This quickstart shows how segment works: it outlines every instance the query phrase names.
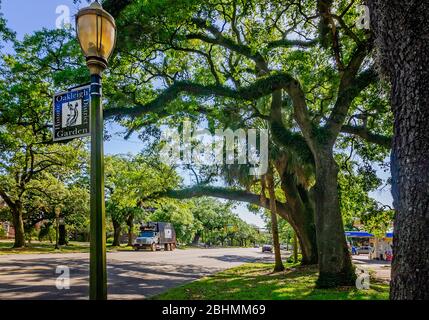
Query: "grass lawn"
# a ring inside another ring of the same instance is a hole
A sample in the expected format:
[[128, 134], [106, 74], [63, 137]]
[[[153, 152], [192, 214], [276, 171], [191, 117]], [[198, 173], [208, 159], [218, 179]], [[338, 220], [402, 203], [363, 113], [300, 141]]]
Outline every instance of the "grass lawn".
[[[30, 244], [29, 244], [24, 248], [17, 249], [13, 247], [13, 241], [9, 240], [0, 240], [0, 255], [13, 254], [28, 254], [51, 253], [89, 253], [89, 242], [78, 242], [72, 241], [66, 246], [61, 246], [60, 250], [55, 250], [55, 243], [34, 241]], [[107, 247], [107, 252], [128, 251], [132, 251], [134, 248], [123, 245], [119, 247], [113, 247], [108, 244]]]
[[301, 299], [310, 300], [387, 300], [389, 295], [389, 285], [372, 280], [370, 290], [359, 290], [355, 288], [345, 287], [334, 289], [315, 289], [315, 283], [317, 276], [317, 268], [314, 266], [299, 266], [291, 264], [286, 264], [287, 269], [283, 272], [277, 273], [272, 273], [273, 264], [261, 263], [250, 263], [227, 270], [170, 290], [152, 298], [156, 300], [228, 300], [250, 300], [254, 299], [269, 300], [297, 300]]
[[[79, 242], [71, 241], [68, 246], [62, 246], [59, 250], [55, 250], [55, 243], [45, 242], [33, 241], [24, 248], [18, 249], [13, 248], [13, 240], [0, 240], [0, 255], [13, 254], [28, 254], [51, 253], [84, 253], [89, 252], [89, 242]], [[112, 244], [107, 244], [106, 248], [107, 252], [130, 251], [134, 251], [134, 248], [123, 244], [118, 247], [114, 247], [110, 245]], [[189, 249], [193, 247], [180, 247], [179, 249]]]
[[89, 244], [84, 242], [70, 242], [68, 246], [62, 246], [59, 250], [55, 250], [55, 243], [45, 242], [41, 242], [35, 241], [28, 245], [24, 248], [18, 248], [20, 249], [13, 248], [13, 241], [0, 241], [0, 255], [11, 254], [26, 254], [49, 253], [70, 253], [89, 252]]

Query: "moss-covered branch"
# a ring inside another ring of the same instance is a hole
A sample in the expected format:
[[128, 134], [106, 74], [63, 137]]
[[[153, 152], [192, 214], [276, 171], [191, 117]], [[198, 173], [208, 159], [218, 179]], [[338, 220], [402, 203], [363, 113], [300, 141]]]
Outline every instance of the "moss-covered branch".
[[362, 126], [357, 126], [345, 125], [343, 126], [342, 127], [341, 132], [350, 134], [358, 136], [363, 139], [371, 143], [373, 143], [384, 147], [390, 149], [392, 145], [392, 137], [378, 134], [370, 132], [368, 129]]
[[214, 37], [209, 37], [203, 34], [197, 33], [187, 35], [187, 39], [197, 39], [203, 41], [207, 43], [219, 45], [230, 50], [242, 55], [248, 58], [254, 62], [256, 66], [259, 71], [268, 72], [268, 66], [264, 58], [260, 53], [256, 52], [246, 45], [238, 43], [228, 37], [223, 35], [221, 31], [214, 25], [213, 25], [208, 21], [203, 19], [197, 18], [193, 18], [192, 21], [196, 26], [211, 33]]
[[282, 109], [283, 106], [282, 93], [281, 91], [277, 91], [273, 93], [272, 97], [269, 120], [272, 137], [277, 145], [282, 146], [293, 151], [294, 153], [298, 155], [303, 162], [313, 164], [314, 161], [313, 156], [304, 138], [301, 134], [297, 132], [293, 132], [287, 128], [285, 126], [283, 122]]
[[295, 47], [308, 48], [313, 47], [317, 45], [319, 41], [319, 39], [315, 39], [306, 41], [300, 40], [281, 39], [279, 40], [272, 41], [267, 44], [267, 48], [270, 49], [278, 48], [282, 47], [284, 48]]
[[318, 0], [317, 3], [317, 11], [319, 16], [320, 16], [318, 29], [319, 33], [319, 35], [322, 45], [327, 48], [329, 45], [329, 35], [331, 28], [331, 12], [332, 0]]
[[347, 116], [350, 107], [354, 99], [366, 88], [371, 84], [376, 82], [378, 78], [376, 71], [372, 68], [369, 68], [357, 75], [357, 72], [366, 55], [366, 51], [359, 52], [349, 66], [350, 69], [344, 73], [342, 77], [337, 100], [328, 120], [326, 126], [333, 140], [335, 140], [343, 125]]
[[[179, 199], [186, 199], [196, 197], [200, 197], [204, 196], [213, 197], [236, 201], [250, 203], [270, 210], [269, 199], [265, 199], [264, 201], [261, 201], [260, 196], [253, 193], [247, 191], [221, 187], [217, 187], [201, 185], [179, 190], [171, 190], [165, 193], [165, 196], [172, 198]], [[291, 210], [288, 204], [276, 200], [277, 210], [278, 214], [282, 217], [288, 221], [290, 221]]]
[[226, 86], [218, 85], [204, 85], [185, 81], [177, 82], [162, 92], [153, 100], [145, 104], [137, 104], [132, 107], [124, 107], [107, 109], [104, 114], [106, 118], [117, 116], [124, 116], [137, 117], [152, 112], [158, 113], [163, 111], [166, 105], [179, 97], [182, 93], [196, 96], [215, 97], [220, 97], [236, 99], [240, 100], [253, 101], [262, 97], [268, 95], [277, 90], [282, 89], [288, 90], [296, 82], [289, 74], [283, 73], [279, 73], [259, 79], [249, 86], [240, 88], [236, 90]]

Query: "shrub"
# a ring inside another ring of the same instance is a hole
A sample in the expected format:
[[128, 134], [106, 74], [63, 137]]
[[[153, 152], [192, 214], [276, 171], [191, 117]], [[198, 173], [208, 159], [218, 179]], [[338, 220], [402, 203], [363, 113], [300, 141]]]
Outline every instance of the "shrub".
[[6, 238], [7, 234], [6, 235], [6, 231], [0, 223], [0, 239], [2, 238]]

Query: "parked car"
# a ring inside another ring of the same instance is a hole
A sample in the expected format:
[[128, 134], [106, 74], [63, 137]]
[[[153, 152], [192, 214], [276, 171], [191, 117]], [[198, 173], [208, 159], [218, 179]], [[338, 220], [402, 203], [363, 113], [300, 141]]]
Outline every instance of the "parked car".
[[170, 223], [160, 222], [151, 222], [147, 223], [142, 223], [140, 229], [140, 234], [136, 239], [133, 245], [135, 250], [137, 251], [142, 248], [150, 248], [152, 252], [162, 248], [166, 251], [173, 251], [176, 247], [176, 235], [174, 227]]
[[262, 246], [262, 252], [273, 252], [273, 248], [272, 245], [266, 244]]
[[367, 254], [371, 252], [371, 247], [369, 246], [362, 246], [358, 247], [358, 250], [359, 254]]
[[259, 244], [255, 244], [254, 247], [255, 248], [259, 248], [261, 246]]

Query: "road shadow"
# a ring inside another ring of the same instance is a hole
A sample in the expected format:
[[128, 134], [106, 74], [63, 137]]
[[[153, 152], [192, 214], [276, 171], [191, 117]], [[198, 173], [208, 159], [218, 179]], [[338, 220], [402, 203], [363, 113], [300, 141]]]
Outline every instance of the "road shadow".
[[[47, 300], [65, 300], [88, 299], [89, 264], [87, 259], [54, 259], [29, 260], [23, 261], [14, 260], [0, 263], [0, 300], [28, 299]], [[221, 270], [220, 268], [206, 267], [191, 265], [178, 265], [138, 262], [125, 262], [114, 260], [109, 262], [107, 267], [108, 277], [108, 293], [111, 299], [144, 299], [163, 292], [169, 289], [195, 280]], [[59, 274], [55, 273], [57, 266], [67, 266], [70, 270], [70, 290], [60, 290], [56, 288], [56, 281]]]

